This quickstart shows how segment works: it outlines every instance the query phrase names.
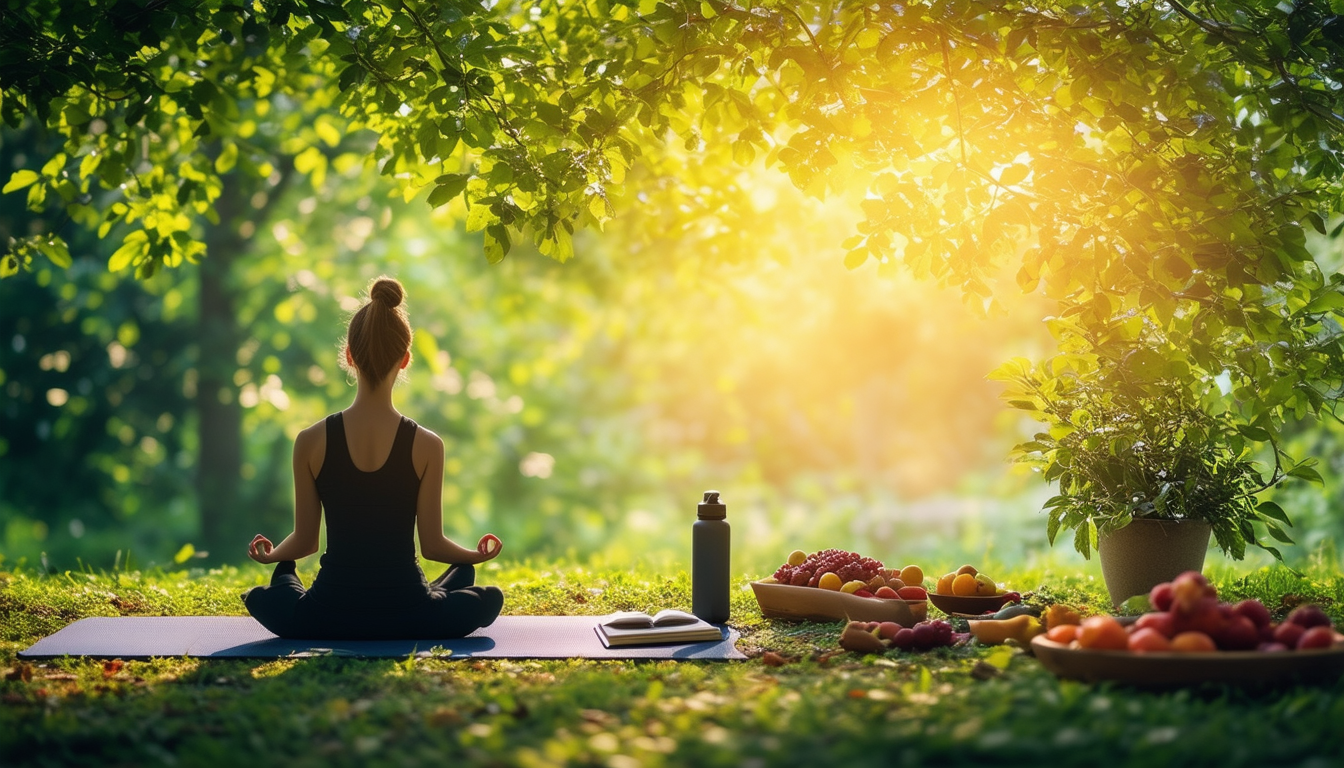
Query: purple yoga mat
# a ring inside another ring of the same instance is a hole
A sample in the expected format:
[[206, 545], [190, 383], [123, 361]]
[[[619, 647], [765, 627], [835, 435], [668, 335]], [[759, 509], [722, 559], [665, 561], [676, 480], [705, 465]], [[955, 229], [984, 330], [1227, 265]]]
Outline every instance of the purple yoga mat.
[[326, 655], [372, 658], [404, 658], [412, 655], [460, 658], [558, 659], [562, 658], [727, 660], [745, 658], [735, 645], [739, 633], [725, 626], [722, 640], [686, 644], [605, 648], [594, 631], [599, 616], [501, 616], [491, 625], [461, 639], [436, 640], [324, 641], [290, 640], [278, 638], [248, 616], [189, 616], [185, 617], [97, 617], [78, 620], [17, 654], [22, 659], [74, 657], [137, 659], [177, 657], [244, 658], [278, 658]]

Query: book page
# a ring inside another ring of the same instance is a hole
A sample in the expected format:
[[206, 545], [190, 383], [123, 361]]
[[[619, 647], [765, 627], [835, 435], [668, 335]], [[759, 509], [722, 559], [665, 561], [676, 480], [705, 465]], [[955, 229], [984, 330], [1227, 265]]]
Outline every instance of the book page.
[[652, 626], [659, 627], [677, 626], [700, 623], [700, 619], [692, 614], [683, 611], [671, 609], [666, 609], [659, 612], [652, 617]]
[[618, 628], [652, 628], [655, 622], [654, 618], [645, 613], [637, 611], [622, 611], [610, 614], [602, 618], [599, 623], [603, 626]]

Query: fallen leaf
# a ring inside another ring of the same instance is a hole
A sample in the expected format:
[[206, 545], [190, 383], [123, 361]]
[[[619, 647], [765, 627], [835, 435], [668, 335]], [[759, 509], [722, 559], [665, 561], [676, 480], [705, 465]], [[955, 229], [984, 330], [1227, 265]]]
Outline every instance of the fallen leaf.
[[761, 658], [763, 664], [770, 667], [778, 667], [783, 666], [791, 662], [792, 660], [773, 651], [766, 651]]
[[104, 661], [103, 666], [103, 676], [105, 680], [111, 678], [121, 671], [124, 665], [123, 661], [118, 659]]
[[27, 682], [31, 681], [33, 674], [33, 668], [31, 664], [21, 663], [17, 667], [13, 668], [6, 672], [5, 679], [9, 681], [18, 681]]

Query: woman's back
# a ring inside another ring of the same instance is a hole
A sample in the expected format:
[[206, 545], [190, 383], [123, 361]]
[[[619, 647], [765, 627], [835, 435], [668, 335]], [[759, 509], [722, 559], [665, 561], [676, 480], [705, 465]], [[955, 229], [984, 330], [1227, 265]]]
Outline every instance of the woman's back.
[[413, 571], [416, 565], [414, 534], [416, 522], [416, 504], [420, 483], [412, 459], [412, 448], [418, 428], [414, 421], [401, 416], [385, 459], [367, 471], [357, 466], [352, 455], [351, 444], [363, 447], [366, 460], [370, 452], [367, 448], [376, 439], [349, 440], [344, 412], [326, 418], [326, 446], [321, 468], [315, 480], [328, 528], [326, 553], [322, 557], [323, 569], [385, 569], [404, 573]]

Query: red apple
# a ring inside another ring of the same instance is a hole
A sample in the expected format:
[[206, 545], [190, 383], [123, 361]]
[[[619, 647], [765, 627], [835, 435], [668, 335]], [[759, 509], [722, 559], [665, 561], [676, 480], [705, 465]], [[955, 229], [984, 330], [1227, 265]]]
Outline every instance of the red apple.
[[1305, 632], [1305, 628], [1295, 623], [1285, 621], [1279, 625], [1274, 634], [1274, 641], [1282, 644], [1289, 648], [1296, 648], [1298, 642]]
[[1187, 608], [1183, 608], [1178, 597], [1177, 608], [1174, 613], [1174, 629], [1177, 634], [1185, 632], [1199, 632], [1212, 637], [1217, 636], [1229, 622], [1215, 598], [1201, 597], [1194, 604]]
[[853, 594], [858, 597], [867, 598], [871, 598], [875, 597], [874, 593], [866, 589], [857, 589]]
[[892, 646], [902, 650], [909, 650], [915, 648], [915, 634], [913, 629], [909, 628], [901, 628], [892, 639]]
[[915, 648], [924, 649], [929, 649], [938, 646], [940, 638], [938, 630], [930, 624], [926, 622], [922, 622], [914, 627], [913, 643]]
[[1258, 628], [1268, 626], [1271, 622], [1270, 612], [1259, 600], [1249, 599], [1237, 603], [1232, 609], [1233, 613], [1246, 617]]
[[888, 621], [879, 623], [878, 630], [881, 637], [888, 640], [893, 639], [902, 628], [900, 624]]
[[888, 586], [883, 586], [874, 593], [876, 597], [884, 599], [898, 599], [899, 595], [897, 591]]
[[1139, 628], [1129, 635], [1128, 642], [1128, 649], [1134, 653], [1163, 652], [1170, 651], [1171, 647], [1169, 639], [1153, 628]]
[[1290, 650], [1288, 647], [1280, 643], [1274, 642], [1263, 642], [1257, 646], [1256, 650], [1260, 652], [1285, 652]]
[[1171, 613], [1161, 612], [1157, 613], [1148, 613], [1140, 616], [1134, 626], [1136, 631], [1140, 629], [1153, 629], [1166, 638], [1170, 639], [1175, 633], [1175, 619]]
[[1315, 626], [1308, 629], [1303, 633], [1296, 646], [1297, 650], [1330, 648], [1334, 641], [1334, 633], [1332, 628], [1328, 626]]
[[1242, 615], [1234, 615], [1224, 626], [1218, 634], [1214, 636], [1219, 648], [1225, 650], [1253, 650], [1260, 642], [1258, 630], [1252, 620]]
[[1173, 588], [1171, 582], [1165, 582], [1159, 584], [1152, 588], [1149, 595], [1149, 601], [1155, 611], [1165, 612], [1169, 610], [1172, 606], [1174, 598]]
[[1273, 624], [1271, 623], [1259, 628], [1259, 632], [1262, 643], [1274, 643], [1275, 631], [1279, 625]]
[[897, 591], [900, 598], [907, 600], [923, 600], [927, 599], [927, 592], [923, 587], [913, 586], [906, 586]]
[[1305, 628], [1311, 628], [1319, 626], [1330, 627], [1332, 623], [1328, 616], [1316, 605], [1302, 605], [1292, 611], [1287, 618], [1287, 622], [1299, 625]]
[[1216, 651], [1216, 644], [1209, 636], [1201, 632], [1192, 631], [1179, 634], [1171, 640], [1171, 650], [1178, 652], [1211, 652]]

